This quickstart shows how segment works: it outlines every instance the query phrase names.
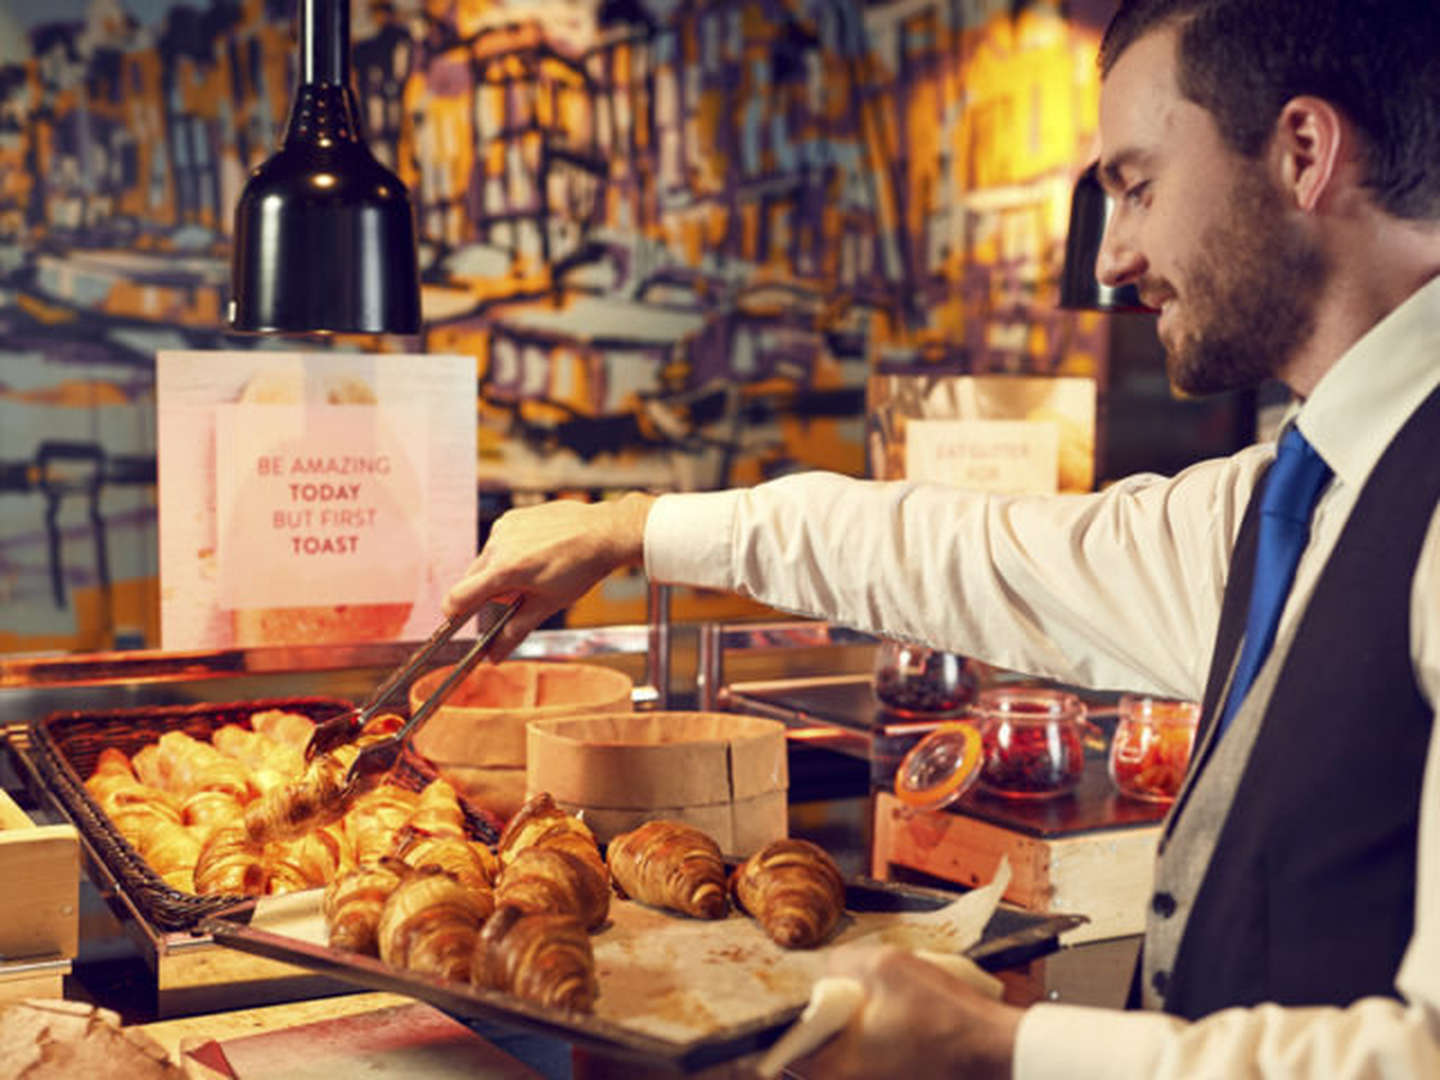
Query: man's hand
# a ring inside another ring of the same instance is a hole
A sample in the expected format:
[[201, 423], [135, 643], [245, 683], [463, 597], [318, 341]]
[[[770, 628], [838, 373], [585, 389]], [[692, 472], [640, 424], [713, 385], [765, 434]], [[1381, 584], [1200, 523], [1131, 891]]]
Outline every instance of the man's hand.
[[600, 580], [618, 568], [643, 563], [644, 524], [654, 497], [634, 492], [616, 500], [592, 503], [561, 499], [504, 513], [495, 523], [487, 542], [461, 579], [449, 591], [443, 604], [447, 616], [476, 610], [485, 601], [517, 593], [524, 597], [521, 606], [495, 639], [489, 657], [497, 662], [513, 651], [528, 633], [557, 611], [570, 606]]
[[957, 977], [908, 952], [891, 947], [858, 946], [836, 949], [829, 966], [832, 974], [851, 975], [861, 980], [867, 997], [846, 1028], [814, 1054], [790, 1066], [789, 1073], [814, 1080], [902, 1078], [908, 1080], [931, 1076], [1008, 1079], [1011, 1072], [1015, 1037], [1022, 1010], [990, 998]]

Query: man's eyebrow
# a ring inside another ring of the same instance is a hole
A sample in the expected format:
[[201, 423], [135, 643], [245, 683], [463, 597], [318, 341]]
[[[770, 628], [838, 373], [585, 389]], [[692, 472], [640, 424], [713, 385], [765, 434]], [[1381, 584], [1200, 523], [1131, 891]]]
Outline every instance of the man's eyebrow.
[[1133, 146], [1119, 151], [1100, 162], [1099, 175], [1102, 186], [1110, 192], [1119, 192], [1124, 186], [1121, 174], [1127, 167], [1138, 164], [1143, 164], [1151, 156], [1146, 152]]

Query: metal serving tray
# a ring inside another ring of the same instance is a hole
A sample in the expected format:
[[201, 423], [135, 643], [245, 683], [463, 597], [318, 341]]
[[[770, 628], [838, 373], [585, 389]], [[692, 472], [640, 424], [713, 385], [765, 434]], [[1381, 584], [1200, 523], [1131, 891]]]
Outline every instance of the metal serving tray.
[[[606, 1019], [537, 1005], [510, 995], [404, 971], [375, 959], [315, 944], [300, 938], [252, 926], [257, 903], [251, 902], [207, 918], [196, 929], [215, 942], [245, 953], [286, 963], [370, 989], [407, 994], [460, 1017], [485, 1021], [560, 1040], [607, 1057], [688, 1073], [766, 1049], [803, 1010], [804, 1000], [741, 1022], [721, 1025], [698, 1037], [667, 1039]], [[1041, 915], [1002, 905], [996, 909], [979, 941], [965, 953], [991, 972], [1013, 967], [1057, 950], [1059, 935], [1087, 921], [1080, 915]], [[860, 878], [847, 883], [846, 912], [920, 912], [934, 910], [956, 899], [956, 894]], [[716, 962], [713, 957], [687, 956], [686, 962]], [[706, 924], [684, 920], [699, 934]], [[602, 979], [602, 996], [609, 985]]]

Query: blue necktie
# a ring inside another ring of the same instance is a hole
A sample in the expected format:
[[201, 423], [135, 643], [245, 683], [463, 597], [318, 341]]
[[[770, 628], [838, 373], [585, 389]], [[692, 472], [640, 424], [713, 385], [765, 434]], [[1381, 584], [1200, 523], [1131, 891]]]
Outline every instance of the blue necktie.
[[1298, 560], [1309, 539], [1310, 518], [1319, 494], [1331, 476], [1330, 468], [1305, 439], [1294, 424], [1283, 434], [1261, 498], [1259, 534], [1250, 601], [1242, 650], [1217, 731], [1217, 738], [1226, 730], [1272, 646], [1279, 618], [1292, 584]]

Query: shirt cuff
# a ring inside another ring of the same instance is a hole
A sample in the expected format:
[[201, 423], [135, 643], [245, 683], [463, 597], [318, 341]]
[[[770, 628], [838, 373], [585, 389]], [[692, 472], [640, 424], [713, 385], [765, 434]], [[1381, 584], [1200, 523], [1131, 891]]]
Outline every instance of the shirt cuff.
[[737, 504], [742, 493], [738, 490], [699, 493], [665, 494], [657, 498], [647, 516], [644, 538], [644, 561], [647, 578], [656, 582], [727, 590], [733, 588], [732, 561], [732, 533]]
[[1073, 1005], [1038, 1004], [1027, 1009], [1018, 1028], [1012, 1080], [1092, 1080], [1150, 1076], [1163, 1055], [1166, 1040], [1183, 1021], [1158, 1013], [1107, 1009]]

